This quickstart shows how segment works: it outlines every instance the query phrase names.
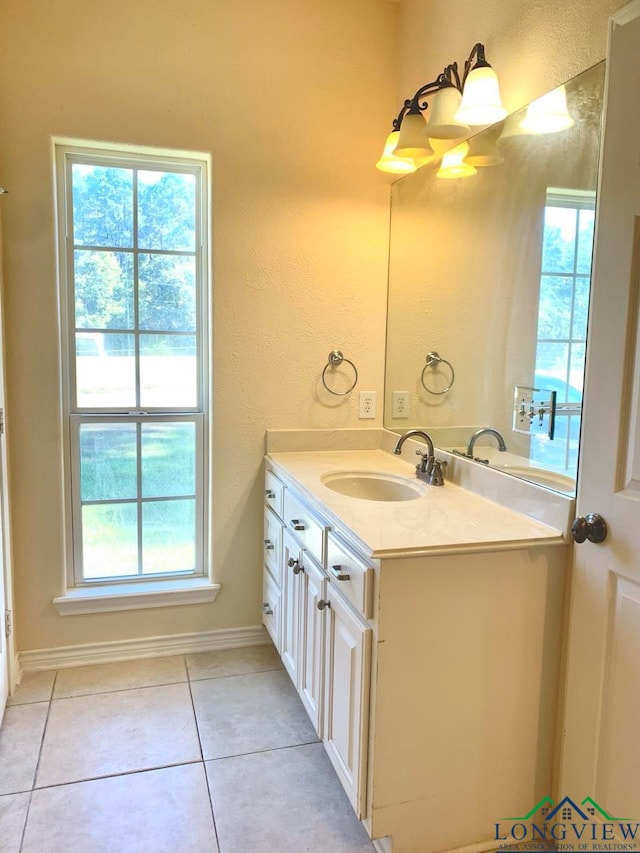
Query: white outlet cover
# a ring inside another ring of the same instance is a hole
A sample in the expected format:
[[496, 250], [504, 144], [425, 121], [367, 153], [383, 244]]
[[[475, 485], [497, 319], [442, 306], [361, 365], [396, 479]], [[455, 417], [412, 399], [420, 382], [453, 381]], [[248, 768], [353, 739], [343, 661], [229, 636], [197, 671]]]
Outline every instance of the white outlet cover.
[[359, 413], [358, 415], [359, 419], [374, 419], [376, 416], [376, 392], [371, 392], [361, 391], [359, 394]]
[[392, 395], [392, 418], [409, 418], [410, 395], [408, 391], [394, 391]]

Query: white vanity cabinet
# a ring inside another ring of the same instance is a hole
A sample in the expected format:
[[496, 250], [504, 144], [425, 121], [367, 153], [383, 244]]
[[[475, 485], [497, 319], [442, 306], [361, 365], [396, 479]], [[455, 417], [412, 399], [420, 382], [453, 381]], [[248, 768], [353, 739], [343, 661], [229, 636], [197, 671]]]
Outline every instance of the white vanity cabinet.
[[[318, 488], [325, 462], [318, 454], [301, 452], [268, 458], [269, 520], [279, 501], [278, 526], [284, 530], [278, 592], [281, 603], [280, 638], [276, 645], [354, 809], [373, 839], [392, 839], [382, 849], [405, 853], [496, 849], [495, 822], [510, 814], [523, 814], [544, 796], [554, 796], [554, 765], [564, 597], [568, 551], [560, 532], [501, 509], [454, 486], [431, 493], [414, 506], [430, 518], [430, 524], [409, 507], [360, 510]], [[471, 545], [440, 546], [436, 533], [421, 552], [416, 552], [414, 531], [433, 531], [437, 524], [446, 532], [452, 524], [471, 538]], [[516, 526], [516, 541], [500, 540], [495, 517], [504, 516], [505, 537]], [[265, 553], [265, 584], [271, 589], [278, 574]], [[365, 553], [366, 536], [381, 541], [379, 558]], [[345, 464], [338, 455], [331, 463], [337, 469], [362, 464], [362, 456]], [[410, 544], [386, 546], [399, 528]], [[479, 528], [487, 540], [476, 545]]]

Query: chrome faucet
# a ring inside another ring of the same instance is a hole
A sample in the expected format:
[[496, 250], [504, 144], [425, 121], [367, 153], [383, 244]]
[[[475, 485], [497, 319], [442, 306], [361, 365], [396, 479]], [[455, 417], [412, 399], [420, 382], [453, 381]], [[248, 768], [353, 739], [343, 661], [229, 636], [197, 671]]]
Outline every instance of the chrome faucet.
[[470, 438], [466, 450], [466, 456], [472, 459], [475, 442], [483, 435], [492, 435], [498, 440], [498, 449], [501, 453], [507, 450], [505, 441], [501, 433], [495, 428], [488, 427], [477, 430]]
[[425, 431], [416, 429], [412, 429], [407, 432], [398, 439], [393, 451], [397, 455], [401, 454], [404, 443], [407, 439], [418, 436], [424, 439], [427, 445], [427, 453], [423, 454], [420, 450], [416, 450], [416, 454], [420, 456], [421, 460], [416, 466], [416, 476], [432, 485], [444, 485], [444, 479], [442, 473], [442, 467], [445, 463], [435, 460], [435, 454], [433, 441], [430, 435]]

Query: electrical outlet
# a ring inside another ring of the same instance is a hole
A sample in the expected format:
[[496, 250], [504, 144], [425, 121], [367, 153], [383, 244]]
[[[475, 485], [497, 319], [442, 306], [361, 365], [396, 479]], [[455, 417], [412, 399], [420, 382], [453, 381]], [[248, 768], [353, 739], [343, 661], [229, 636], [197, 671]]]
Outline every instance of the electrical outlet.
[[371, 392], [361, 391], [359, 395], [359, 419], [372, 419], [376, 417], [376, 392]]
[[392, 395], [392, 418], [409, 418], [409, 391], [394, 391]]

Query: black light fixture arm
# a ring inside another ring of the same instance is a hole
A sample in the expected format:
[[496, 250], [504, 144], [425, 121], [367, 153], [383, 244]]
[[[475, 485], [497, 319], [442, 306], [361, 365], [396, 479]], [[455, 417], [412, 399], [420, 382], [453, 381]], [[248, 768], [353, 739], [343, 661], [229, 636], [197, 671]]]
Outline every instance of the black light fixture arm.
[[463, 78], [460, 78], [457, 61], [447, 65], [435, 80], [425, 84], [418, 89], [412, 98], [405, 100], [402, 108], [392, 124], [395, 131], [399, 131], [403, 120], [406, 114], [418, 115], [427, 109], [428, 103], [424, 98], [429, 95], [448, 87], [453, 87], [462, 92], [464, 85], [470, 71], [478, 67], [488, 66], [485, 56], [485, 47], [480, 43], [476, 43], [465, 63]]
[[485, 49], [484, 45], [480, 43], [476, 43], [473, 48], [468, 58], [465, 63], [462, 84], [463, 87], [471, 70], [481, 67], [490, 67], [490, 66], [485, 57]]

